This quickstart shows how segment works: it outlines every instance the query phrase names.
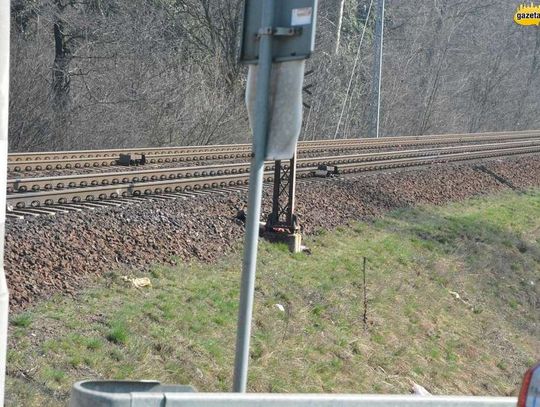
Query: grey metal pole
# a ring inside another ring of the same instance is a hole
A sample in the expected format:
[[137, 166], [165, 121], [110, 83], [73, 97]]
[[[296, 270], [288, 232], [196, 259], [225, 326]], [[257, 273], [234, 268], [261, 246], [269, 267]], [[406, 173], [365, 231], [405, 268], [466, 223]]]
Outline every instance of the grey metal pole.
[[261, 31], [257, 77], [255, 111], [253, 150], [250, 173], [247, 217], [243, 267], [242, 273], [237, 333], [233, 388], [233, 392], [246, 392], [250, 341], [255, 282], [259, 229], [264, 171], [264, 163], [269, 123], [269, 96], [272, 66], [272, 30], [274, 19], [274, 0], [264, 0], [262, 6]]
[[374, 137], [379, 138], [380, 132], [381, 91], [382, 75], [383, 50], [384, 38], [384, 26], [385, 0], [378, 0], [374, 48], [375, 46], [372, 89], [372, 101], [370, 119], [370, 137]]

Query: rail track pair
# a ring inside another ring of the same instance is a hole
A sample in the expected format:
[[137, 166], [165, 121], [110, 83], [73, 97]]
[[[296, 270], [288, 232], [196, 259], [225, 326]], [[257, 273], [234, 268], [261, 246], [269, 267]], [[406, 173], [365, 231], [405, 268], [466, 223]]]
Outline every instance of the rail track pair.
[[[221, 150], [203, 152], [218, 157], [234, 150], [244, 162], [181, 166], [174, 168], [160, 168], [130, 171], [21, 178], [17, 177], [8, 179], [7, 210], [19, 210], [60, 205], [116, 200], [123, 198], [153, 195], [167, 195], [207, 189], [246, 185], [249, 178], [249, 151], [242, 151], [243, 145], [231, 146], [221, 146]], [[301, 158], [297, 160], [297, 176], [302, 178], [311, 177], [322, 165], [337, 166], [340, 175], [375, 170], [427, 165], [437, 163], [462, 161], [515, 155], [540, 153], [540, 131], [497, 134], [439, 136], [434, 138], [417, 137], [413, 140], [405, 138], [360, 141], [356, 140], [302, 143], [299, 148], [300, 153], [313, 148], [323, 152], [339, 147], [346, 151], [354, 147], [360, 150], [368, 150], [374, 146], [384, 147], [418, 145], [427, 145], [431, 147], [393, 151], [379, 151], [343, 155]], [[265, 181], [273, 181], [273, 163], [267, 162]], [[177, 154], [191, 154], [186, 152], [178, 153], [179, 149], [172, 149], [169, 158], [173, 158]], [[85, 159], [95, 159], [87, 156], [93, 154], [104, 154], [94, 152], [79, 153]], [[192, 157], [199, 157], [202, 151], [189, 146], [194, 151]], [[43, 161], [35, 154], [33, 163]], [[200, 149], [214, 149], [218, 146], [209, 146]], [[57, 156], [50, 155], [51, 161], [55, 160]], [[18, 157], [11, 155], [12, 161]], [[38, 155], [43, 159], [43, 152]], [[69, 156], [68, 161], [75, 159]]]

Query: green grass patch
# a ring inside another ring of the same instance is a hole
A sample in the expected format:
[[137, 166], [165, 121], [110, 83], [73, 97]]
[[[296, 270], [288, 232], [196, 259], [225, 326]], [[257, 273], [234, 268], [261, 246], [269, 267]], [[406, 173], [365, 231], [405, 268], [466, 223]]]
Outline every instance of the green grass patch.
[[127, 342], [129, 334], [127, 328], [125, 324], [121, 322], [115, 322], [109, 332], [107, 333], [106, 338], [109, 341], [116, 344], [124, 344]]
[[32, 317], [33, 316], [28, 313], [21, 313], [23, 314], [16, 315], [12, 317], [11, 321], [11, 325], [15, 326], [16, 327], [26, 328], [30, 326], [32, 322]]
[[[283, 245], [261, 244], [256, 287], [249, 383], [249, 391], [270, 392], [320, 392], [407, 393], [413, 380], [437, 394], [515, 395], [523, 373], [540, 355], [540, 313], [537, 306], [540, 293], [540, 192], [532, 191], [526, 194], [507, 194], [479, 198], [443, 207], [410, 208], [393, 212], [376, 221], [320, 233], [305, 240], [313, 254], [290, 254]], [[58, 296], [20, 315], [12, 315], [8, 361], [7, 405], [46, 406], [66, 405], [72, 382], [85, 379], [155, 379], [170, 383], [192, 384], [202, 391], [228, 391], [231, 386], [241, 262], [239, 251], [212, 265], [195, 262], [174, 267], [155, 267], [146, 274], [152, 281], [152, 288], [136, 289], [125, 282], [114, 272], [75, 299]], [[362, 262], [367, 257], [366, 288], [363, 284]], [[364, 309], [364, 287], [367, 291], [367, 309]]]

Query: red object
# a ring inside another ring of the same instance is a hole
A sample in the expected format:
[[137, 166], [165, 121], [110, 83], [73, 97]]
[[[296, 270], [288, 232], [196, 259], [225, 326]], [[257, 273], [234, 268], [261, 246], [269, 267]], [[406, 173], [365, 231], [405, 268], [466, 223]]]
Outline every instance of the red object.
[[529, 391], [529, 389], [533, 375], [537, 370], [540, 372], [540, 363], [539, 363], [528, 370], [525, 375], [524, 378], [519, 395], [517, 407], [526, 407], [527, 398]]

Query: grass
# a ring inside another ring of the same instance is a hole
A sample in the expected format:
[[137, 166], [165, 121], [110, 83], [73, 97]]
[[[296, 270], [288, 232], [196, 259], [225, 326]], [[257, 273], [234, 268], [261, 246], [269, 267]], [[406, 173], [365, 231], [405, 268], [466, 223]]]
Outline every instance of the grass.
[[118, 344], [124, 344], [127, 342], [129, 334], [127, 328], [123, 322], [114, 322], [112, 327], [108, 334], [107, 333], [106, 339], [113, 343]]
[[[278, 392], [336, 392], [407, 393], [415, 381], [437, 394], [515, 395], [523, 372], [540, 357], [540, 191], [524, 194], [507, 194], [479, 198], [443, 207], [420, 207], [395, 211], [372, 223], [359, 223], [333, 231], [326, 231], [306, 241], [314, 254], [289, 254], [283, 245], [261, 244], [256, 290], [249, 382], [249, 391]], [[237, 251], [216, 265], [193, 263], [171, 268], [156, 266], [146, 275], [152, 279], [152, 288], [135, 289], [114, 273], [74, 299], [59, 296], [11, 319], [8, 359], [7, 405], [52, 406], [66, 405], [71, 383], [84, 379], [157, 379], [168, 383], [192, 384], [202, 391], [228, 391], [231, 385], [241, 256]], [[363, 321], [363, 279], [360, 264], [367, 257], [367, 325]]]
[[23, 314], [16, 315], [12, 318], [11, 322], [12, 326], [25, 328], [29, 327], [32, 322], [32, 317], [31, 315], [26, 313], [21, 313]]

